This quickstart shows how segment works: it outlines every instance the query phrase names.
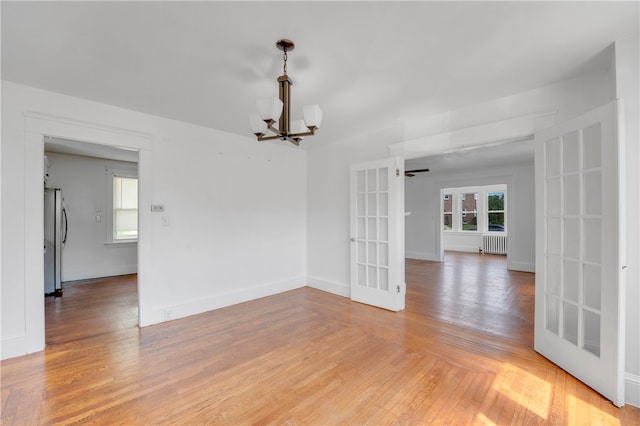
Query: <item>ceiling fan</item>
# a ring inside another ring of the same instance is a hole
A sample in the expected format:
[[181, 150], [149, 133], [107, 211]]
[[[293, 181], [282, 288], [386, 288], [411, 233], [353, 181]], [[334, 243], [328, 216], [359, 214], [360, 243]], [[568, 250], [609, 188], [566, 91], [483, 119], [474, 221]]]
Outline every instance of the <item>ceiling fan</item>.
[[427, 172], [431, 171], [427, 168], [425, 169], [420, 169], [410, 170], [406, 170], [404, 173], [405, 177], [411, 177], [415, 176], [415, 173], [420, 173]]

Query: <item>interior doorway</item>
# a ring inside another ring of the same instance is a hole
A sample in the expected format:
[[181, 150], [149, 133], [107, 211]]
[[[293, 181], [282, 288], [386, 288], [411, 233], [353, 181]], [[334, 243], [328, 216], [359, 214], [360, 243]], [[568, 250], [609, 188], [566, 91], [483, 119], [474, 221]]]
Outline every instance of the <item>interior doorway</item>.
[[[138, 152], [101, 145], [44, 136], [44, 174], [45, 194], [54, 191], [60, 194], [64, 211], [64, 237], [56, 244], [46, 241], [47, 229], [45, 225], [45, 243], [49, 246], [45, 251], [57, 252], [56, 279], [60, 281], [55, 292], [47, 292], [45, 284], [45, 345], [57, 344], [138, 325], [138, 302], [137, 283], [138, 261], [137, 257], [138, 217]], [[45, 262], [45, 283], [53, 272]], [[45, 206], [45, 224], [48, 216]]]

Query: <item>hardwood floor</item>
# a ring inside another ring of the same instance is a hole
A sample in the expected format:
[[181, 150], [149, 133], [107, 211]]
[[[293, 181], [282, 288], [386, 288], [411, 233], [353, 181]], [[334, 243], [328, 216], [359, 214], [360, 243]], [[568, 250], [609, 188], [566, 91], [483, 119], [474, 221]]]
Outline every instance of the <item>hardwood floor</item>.
[[45, 297], [45, 303], [46, 345], [53, 345], [124, 329], [137, 327], [138, 321], [137, 274], [78, 281], [71, 283], [65, 283], [63, 297]]
[[[97, 335], [59, 330], [55, 342], [43, 352], [2, 361], [2, 424], [270, 424], [640, 424], [640, 409], [628, 406], [620, 409], [534, 352], [532, 348], [533, 275], [506, 271], [503, 257], [448, 254], [445, 263], [407, 261], [407, 310], [395, 314], [307, 287], [203, 314], [140, 329], [119, 322], [117, 309], [112, 310], [112, 332], [96, 326]], [[65, 292], [58, 314], [80, 317], [88, 302], [75, 301], [73, 292]], [[120, 283], [135, 293], [135, 282]], [[109, 290], [115, 300], [127, 294]], [[85, 329], [94, 327], [86, 322], [78, 326]], [[89, 295], [99, 297], [97, 289]], [[77, 305], [67, 310], [66, 303]]]

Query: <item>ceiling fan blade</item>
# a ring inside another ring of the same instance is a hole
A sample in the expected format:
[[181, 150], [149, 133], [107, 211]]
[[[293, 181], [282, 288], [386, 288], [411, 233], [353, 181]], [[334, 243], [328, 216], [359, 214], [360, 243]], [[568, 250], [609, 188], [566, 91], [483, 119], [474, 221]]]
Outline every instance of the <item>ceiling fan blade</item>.
[[417, 169], [413, 170], [406, 170], [405, 173], [405, 177], [411, 177], [415, 176], [415, 173], [429, 172], [431, 170], [427, 169]]

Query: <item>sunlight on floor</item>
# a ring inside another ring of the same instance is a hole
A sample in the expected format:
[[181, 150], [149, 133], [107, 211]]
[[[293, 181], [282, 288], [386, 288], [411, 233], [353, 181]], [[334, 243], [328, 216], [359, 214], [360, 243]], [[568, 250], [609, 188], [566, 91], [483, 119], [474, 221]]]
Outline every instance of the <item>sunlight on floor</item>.
[[594, 424], [612, 425], [619, 426], [621, 425], [620, 420], [583, 400], [571, 394], [568, 397], [568, 416], [569, 424], [583, 424], [587, 422]]
[[551, 384], [513, 365], [506, 363], [502, 367], [500, 372], [494, 380], [492, 388], [498, 391], [519, 405], [534, 413], [542, 419], [547, 420], [552, 401], [552, 388]]
[[476, 416], [474, 423], [475, 424], [479, 425], [492, 426], [496, 426], [496, 423], [495, 423], [488, 418], [484, 415], [484, 414], [480, 413]]

